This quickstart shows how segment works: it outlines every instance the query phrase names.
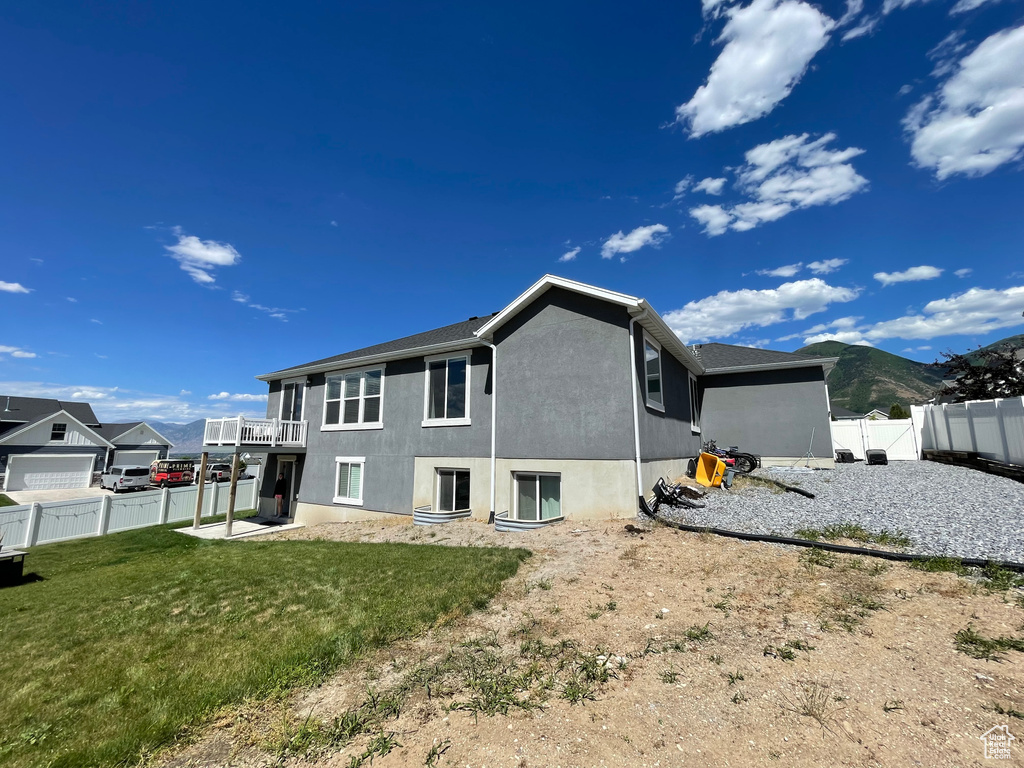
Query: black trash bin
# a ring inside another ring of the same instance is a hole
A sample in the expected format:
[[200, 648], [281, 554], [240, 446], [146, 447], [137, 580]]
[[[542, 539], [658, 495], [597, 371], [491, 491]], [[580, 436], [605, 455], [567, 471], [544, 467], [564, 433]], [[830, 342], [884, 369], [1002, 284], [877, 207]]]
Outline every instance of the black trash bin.
[[870, 449], [865, 451], [866, 461], [867, 465], [888, 465], [886, 450], [878, 449]]

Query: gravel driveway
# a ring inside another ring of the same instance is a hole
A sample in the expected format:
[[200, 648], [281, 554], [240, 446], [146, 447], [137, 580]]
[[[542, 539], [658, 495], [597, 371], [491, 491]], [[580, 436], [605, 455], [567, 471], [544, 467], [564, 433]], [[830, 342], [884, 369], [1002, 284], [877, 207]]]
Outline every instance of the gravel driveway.
[[909, 551], [926, 554], [984, 558], [1024, 562], [1024, 484], [975, 470], [926, 461], [908, 461], [873, 467], [865, 464], [837, 465], [835, 469], [800, 473], [769, 469], [758, 470], [756, 474], [801, 487], [817, 494], [814, 500], [789, 492], [777, 493], [766, 487], [751, 484], [741, 490], [714, 490], [707, 495], [705, 510], [662, 510], [681, 522], [747, 532], [791, 535], [799, 528], [821, 528], [832, 523], [857, 523], [872, 531], [902, 531], [914, 541]]

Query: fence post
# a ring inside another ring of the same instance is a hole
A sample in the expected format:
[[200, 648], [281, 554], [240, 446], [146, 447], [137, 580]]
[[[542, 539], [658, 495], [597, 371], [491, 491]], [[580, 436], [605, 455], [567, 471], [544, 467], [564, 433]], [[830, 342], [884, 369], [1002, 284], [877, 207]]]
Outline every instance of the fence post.
[[1010, 450], [1004, 420], [1003, 403], [1005, 403], [1005, 399], [1000, 398], [993, 401], [996, 411], [996, 418], [999, 428], [1003, 454], [1001, 461], [1005, 463], [1010, 463]]
[[218, 483], [214, 480], [211, 484], [210, 505], [210, 516], [215, 515], [217, 512], [219, 489]]
[[163, 488], [161, 493], [160, 510], [159, 520], [158, 524], [162, 525], [166, 523], [168, 519], [170, 502], [170, 488]]
[[978, 452], [978, 448], [971, 407], [971, 402], [965, 402], [965, 413], [967, 418], [967, 422], [971, 443], [971, 452]]
[[942, 406], [942, 413], [947, 439], [947, 450], [951, 451], [955, 450], [953, 438], [950, 426], [949, 419], [945, 402]]
[[42, 508], [40, 502], [32, 502], [29, 519], [27, 528], [24, 546], [29, 547], [34, 546], [38, 540], [38, 536], [41, 520]]
[[101, 536], [106, 534], [108, 530], [112, 499], [111, 495], [106, 495], [102, 497], [99, 518], [99, 523], [97, 529], [97, 536]]
[[208, 455], [208, 451], [203, 451], [201, 457], [201, 461], [199, 473], [197, 480], [197, 495], [196, 506], [194, 516], [193, 529], [198, 529], [200, 526], [204, 496], [205, 486], [205, 480]]

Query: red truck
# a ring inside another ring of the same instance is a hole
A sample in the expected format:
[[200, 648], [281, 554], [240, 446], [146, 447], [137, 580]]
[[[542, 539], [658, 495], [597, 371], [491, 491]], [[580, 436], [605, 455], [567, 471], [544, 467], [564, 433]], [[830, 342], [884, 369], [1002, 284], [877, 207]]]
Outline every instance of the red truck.
[[192, 485], [194, 472], [194, 463], [190, 460], [183, 460], [159, 459], [152, 462], [150, 469], [150, 484], [163, 488], [174, 485]]

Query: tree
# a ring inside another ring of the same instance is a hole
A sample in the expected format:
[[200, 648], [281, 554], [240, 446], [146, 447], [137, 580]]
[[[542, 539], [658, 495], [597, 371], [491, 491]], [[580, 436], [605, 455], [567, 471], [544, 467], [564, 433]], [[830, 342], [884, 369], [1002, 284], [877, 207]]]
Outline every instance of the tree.
[[1024, 343], [1011, 343], [1007, 342], [991, 347], [978, 349], [962, 355], [945, 352], [941, 353], [945, 359], [945, 363], [935, 362], [947, 368], [947, 377], [956, 378], [951, 388], [955, 402], [1024, 396]]
[[889, 419], [907, 419], [911, 418], [911, 414], [907, 411], [898, 403], [894, 403], [891, 407], [889, 413]]

